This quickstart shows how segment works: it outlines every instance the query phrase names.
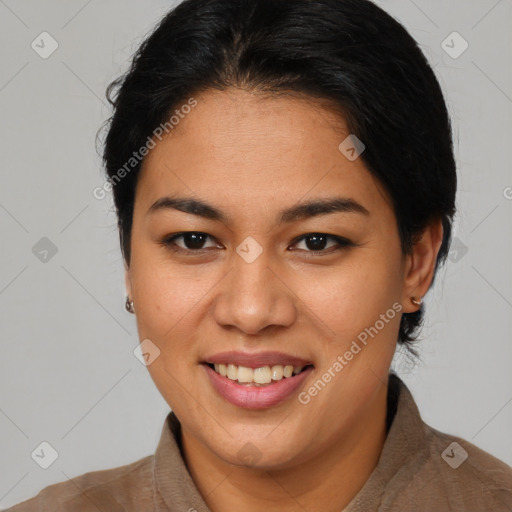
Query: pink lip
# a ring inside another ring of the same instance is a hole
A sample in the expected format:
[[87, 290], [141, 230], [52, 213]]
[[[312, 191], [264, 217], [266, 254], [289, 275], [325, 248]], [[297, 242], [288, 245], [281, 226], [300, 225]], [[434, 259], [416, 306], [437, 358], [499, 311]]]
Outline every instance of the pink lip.
[[238, 366], [242, 366], [250, 368], [256, 368], [264, 366], [281, 365], [305, 366], [312, 363], [309, 361], [285, 354], [280, 352], [268, 351], [251, 354], [237, 351], [228, 351], [226, 352], [218, 353], [205, 358], [204, 362], [216, 364], [233, 364]]
[[[261, 409], [271, 407], [286, 399], [293, 394], [309, 375], [314, 367], [308, 367], [300, 373], [294, 376], [280, 380], [266, 386], [248, 386], [239, 384], [232, 380], [222, 376], [216, 372], [206, 364], [202, 364], [214, 388], [221, 396], [234, 405], [248, 409]], [[258, 363], [258, 367], [263, 365]]]

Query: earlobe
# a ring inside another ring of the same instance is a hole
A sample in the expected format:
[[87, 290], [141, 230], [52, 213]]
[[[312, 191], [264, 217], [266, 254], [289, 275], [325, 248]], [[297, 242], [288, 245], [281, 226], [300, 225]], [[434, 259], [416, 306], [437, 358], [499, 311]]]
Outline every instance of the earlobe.
[[410, 313], [418, 310], [421, 305], [421, 300], [427, 292], [433, 280], [437, 257], [439, 251], [443, 240], [443, 230], [441, 218], [430, 223], [425, 229], [412, 248], [411, 254], [407, 255], [407, 264], [405, 267], [405, 273], [404, 290], [402, 300], [405, 313]]
[[131, 279], [130, 272], [129, 268], [128, 268], [125, 263], [125, 282], [126, 294], [130, 297], [132, 296], [132, 292]]
[[126, 294], [127, 292], [125, 303], [125, 308], [128, 312], [133, 314], [135, 313], [133, 300], [132, 293], [131, 279], [129, 270], [125, 265], [125, 278]]

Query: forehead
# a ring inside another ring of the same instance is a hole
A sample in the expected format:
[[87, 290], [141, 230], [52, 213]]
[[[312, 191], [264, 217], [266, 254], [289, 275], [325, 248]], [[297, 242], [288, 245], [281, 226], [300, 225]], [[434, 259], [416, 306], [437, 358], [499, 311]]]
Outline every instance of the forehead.
[[317, 159], [318, 153], [311, 150], [313, 141], [323, 141], [322, 146], [333, 145], [337, 148], [339, 141], [349, 134], [345, 120], [339, 115], [330, 110], [326, 101], [298, 95], [292, 93], [268, 94], [264, 95], [237, 89], [229, 89], [225, 91], [208, 90], [196, 97], [197, 105], [180, 121], [167, 138], [174, 139], [176, 144], [185, 142], [189, 147], [196, 147], [204, 151], [209, 145], [211, 150], [231, 158], [240, 154], [240, 150], [244, 149], [246, 153], [252, 152], [253, 157], [264, 147], [267, 151], [261, 158], [267, 157], [273, 152], [277, 151], [281, 154], [286, 151], [293, 155], [293, 149], [301, 149], [302, 156], [309, 153]]
[[343, 117], [327, 108], [324, 103], [317, 100], [285, 95], [263, 96], [240, 90], [207, 91], [195, 97], [197, 105], [181, 118], [178, 124], [146, 156], [137, 190], [138, 198], [147, 205], [170, 192], [185, 192], [223, 204], [235, 201], [238, 205], [257, 206], [271, 209], [274, 204], [298, 201], [302, 198], [326, 196], [333, 192], [352, 197], [360, 202], [371, 203], [383, 198], [382, 192], [360, 158], [350, 162], [339, 149], [339, 145], [350, 133]]

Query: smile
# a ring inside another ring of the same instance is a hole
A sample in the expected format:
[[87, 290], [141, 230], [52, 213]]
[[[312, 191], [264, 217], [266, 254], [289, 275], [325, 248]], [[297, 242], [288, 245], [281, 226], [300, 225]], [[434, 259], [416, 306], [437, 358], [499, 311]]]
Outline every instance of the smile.
[[217, 363], [213, 364], [205, 362], [201, 365], [207, 374], [208, 380], [216, 394], [234, 406], [246, 409], [263, 409], [275, 406], [290, 398], [298, 392], [314, 369], [313, 365], [300, 366], [284, 365], [268, 365], [255, 368], [251, 368], [232, 364]]
[[239, 384], [249, 386], [253, 385], [260, 386], [270, 385], [271, 384], [301, 373], [306, 366], [281, 365], [279, 364], [271, 366], [267, 365], [256, 368], [251, 368], [243, 366], [239, 366], [234, 364], [224, 364], [209, 364], [210, 368], [213, 368], [216, 373], [233, 381]]

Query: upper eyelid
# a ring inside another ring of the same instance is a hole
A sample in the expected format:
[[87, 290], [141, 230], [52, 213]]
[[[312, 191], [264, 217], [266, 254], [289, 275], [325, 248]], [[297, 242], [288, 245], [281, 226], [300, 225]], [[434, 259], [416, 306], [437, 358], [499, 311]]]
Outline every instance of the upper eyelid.
[[[344, 243], [349, 244], [355, 244], [347, 238], [339, 235], [334, 235], [326, 233], [312, 231], [299, 236], [294, 239], [290, 244], [294, 245], [302, 241], [309, 236], [318, 235], [324, 236], [340, 245]], [[164, 237], [162, 241], [163, 245], [174, 243], [175, 240], [181, 238], [187, 234], [193, 233], [205, 235], [212, 240], [217, 240], [214, 236], [204, 232], [198, 231], [187, 231], [183, 232], [177, 233]], [[194, 252], [199, 252], [203, 250], [207, 250], [210, 248], [198, 249], [191, 249], [183, 248], [178, 246], [178, 248], [185, 251]], [[323, 252], [323, 250], [318, 251], [306, 251], [309, 252]]]

